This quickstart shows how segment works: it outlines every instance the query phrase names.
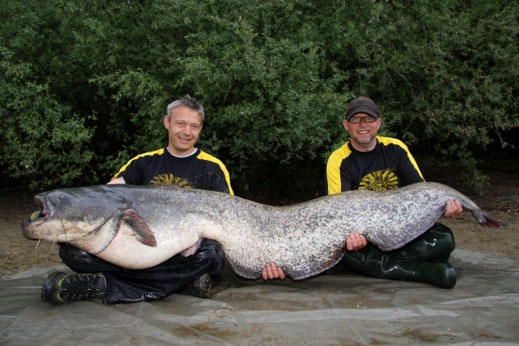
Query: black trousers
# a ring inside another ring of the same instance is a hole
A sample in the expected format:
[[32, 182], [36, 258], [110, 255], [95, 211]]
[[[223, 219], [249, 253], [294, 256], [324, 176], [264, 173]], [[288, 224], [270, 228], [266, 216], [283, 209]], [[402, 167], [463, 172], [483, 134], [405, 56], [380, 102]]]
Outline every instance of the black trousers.
[[201, 244], [197, 252], [193, 255], [186, 257], [179, 254], [160, 264], [150, 268], [139, 270], [131, 270], [114, 265], [71, 245], [65, 244], [61, 245], [59, 254], [64, 263], [75, 272], [84, 273], [103, 273], [107, 282], [106, 304], [114, 304], [153, 300], [158, 300], [183, 289], [204, 273], [215, 275], [223, 269], [225, 261], [224, 253], [217, 242], [205, 239]]

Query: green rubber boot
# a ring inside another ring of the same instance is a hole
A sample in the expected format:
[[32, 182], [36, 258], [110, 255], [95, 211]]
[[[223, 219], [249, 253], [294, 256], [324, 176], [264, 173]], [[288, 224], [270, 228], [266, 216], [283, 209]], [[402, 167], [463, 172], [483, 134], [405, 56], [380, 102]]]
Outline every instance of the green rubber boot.
[[439, 223], [437, 223], [425, 233], [410, 243], [398, 250], [392, 251], [398, 259], [407, 259], [421, 261], [434, 261], [446, 263], [455, 247], [455, 241], [452, 231], [447, 227]]
[[428, 261], [420, 261], [416, 259], [405, 259], [399, 258], [398, 252], [383, 252], [369, 243], [365, 248], [359, 251], [346, 252], [341, 264], [358, 273], [373, 277], [395, 280], [403, 280], [425, 282], [443, 288], [453, 288], [456, 283], [456, 273], [453, 267], [447, 263]]

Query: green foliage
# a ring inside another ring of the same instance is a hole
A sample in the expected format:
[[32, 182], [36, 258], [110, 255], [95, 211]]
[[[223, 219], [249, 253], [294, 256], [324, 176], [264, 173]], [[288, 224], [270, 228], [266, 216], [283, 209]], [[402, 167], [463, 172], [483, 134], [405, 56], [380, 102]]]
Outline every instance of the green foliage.
[[440, 162], [455, 161], [466, 167], [475, 185], [480, 186], [485, 181], [475, 169], [479, 160], [490, 153], [486, 150], [495, 141], [500, 149], [512, 145], [500, 136], [519, 126], [517, 93], [519, 66], [518, 24], [519, 6], [513, 2], [474, 2], [444, 1], [440, 2], [418, 1], [412, 6], [396, 3], [380, 12], [378, 24], [367, 36], [375, 37], [377, 32], [384, 32], [383, 36], [375, 38], [379, 53], [374, 55], [372, 67], [366, 73], [360, 87], [380, 101], [381, 107], [385, 112], [385, 122], [392, 134], [405, 140], [418, 153], [432, 155]]
[[249, 197], [282, 199], [299, 191], [311, 195], [322, 192], [324, 166], [330, 152], [347, 140], [341, 123], [348, 99], [358, 95], [371, 96], [383, 112], [383, 133], [403, 138], [416, 156], [430, 156], [441, 162], [455, 160], [474, 176], [474, 168], [483, 155], [492, 154], [517, 143], [510, 134], [519, 126], [518, 108], [519, 45], [517, 20], [519, 11], [517, 2], [447, 1], [309, 1], [297, 0], [259, 1], [244, 0], [200, 1], [160, 0], [112, 2], [106, 1], [53, 0], [45, 1], [0, 0], [0, 14], [4, 19], [0, 27], [1, 72], [4, 77], [0, 82], [0, 133], [2, 140], [0, 168], [9, 178], [26, 180], [35, 186], [105, 183], [131, 156], [165, 146], [168, 137], [161, 123], [168, 103], [186, 93], [199, 98], [208, 113], [198, 146], [220, 158], [228, 167], [236, 192]]
[[83, 119], [71, 113], [69, 107], [60, 104], [50, 92], [48, 84], [36, 84], [32, 79], [30, 66], [19, 64], [11, 64], [9, 60], [10, 52], [4, 50], [0, 70], [3, 76], [0, 88], [0, 130], [2, 134], [2, 145], [0, 150], [2, 158], [2, 163], [10, 177], [27, 180], [31, 187], [41, 186], [48, 187], [56, 184], [69, 185], [80, 180], [84, 166], [90, 162], [93, 154], [88, 148], [88, 142], [92, 135], [93, 129], [85, 128]]

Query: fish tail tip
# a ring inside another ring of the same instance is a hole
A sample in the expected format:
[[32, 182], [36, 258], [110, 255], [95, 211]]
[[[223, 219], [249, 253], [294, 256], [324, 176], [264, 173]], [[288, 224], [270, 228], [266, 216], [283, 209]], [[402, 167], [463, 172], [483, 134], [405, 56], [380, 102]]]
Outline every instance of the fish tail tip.
[[481, 224], [487, 227], [492, 228], [498, 228], [502, 226], [506, 227], [506, 224], [502, 224], [502, 223], [486, 215], [485, 214], [484, 220]]
[[472, 213], [474, 217], [478, 222], [480, 225], [491, 228], [498, 228], [505, 225], [502, 223], [490, 216], [486, 213], [479, 209], [475, 209]]
[[498, 228], [502, 226], [505, 226], [506, 228], [506, 225], [504, 225], [498, 222], [488, 222], [483, 225], [490, 228]]

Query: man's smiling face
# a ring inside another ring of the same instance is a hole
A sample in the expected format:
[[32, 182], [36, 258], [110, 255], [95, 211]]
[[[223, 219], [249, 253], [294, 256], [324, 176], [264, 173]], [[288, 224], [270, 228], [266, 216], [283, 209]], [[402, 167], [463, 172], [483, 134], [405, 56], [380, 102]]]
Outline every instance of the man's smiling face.
[[193, 152], [201, 130], [203, 125], [202, 122], [202, 116], [196, 111], [184, 106], [178, 106], [171, 111], [171, 117], [165, 116], [164, 119], [164, 125], [169, 134], [169, 140], [168, 149], [171, 154], [179, 156], [184, 156]]
[[[363, 113], [357, 113], [348, 120], [343, 120], [343, 125], [350, 136], [350, 141], [354, 149], [365, 152], [373, 150], [376, 144], [376, 136], [381, 124], [381, 119], [379, 118], [372, 122], [368, 121], [376, 119], [370, 115]], [[355, 122], [360, 120], [360, 122]]]

